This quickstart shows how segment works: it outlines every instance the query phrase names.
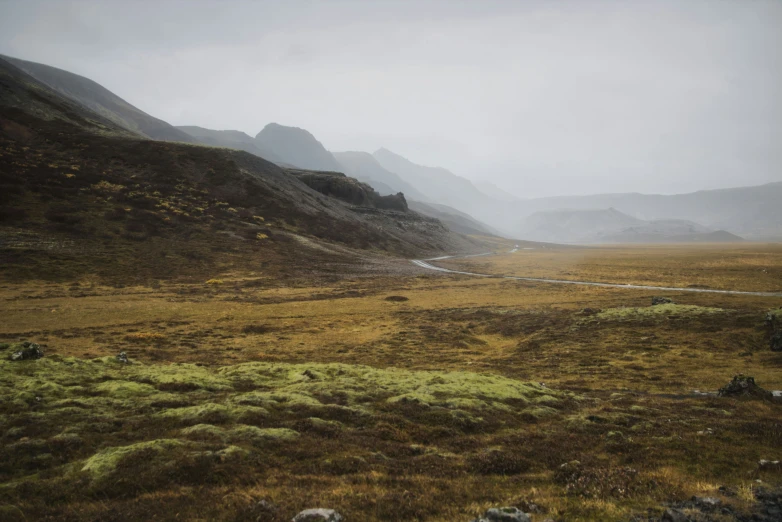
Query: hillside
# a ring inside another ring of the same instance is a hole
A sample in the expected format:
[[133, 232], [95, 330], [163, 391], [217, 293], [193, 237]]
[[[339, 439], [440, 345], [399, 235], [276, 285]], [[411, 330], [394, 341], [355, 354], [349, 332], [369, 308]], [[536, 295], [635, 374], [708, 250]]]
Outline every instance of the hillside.
[[408, 201], [409, 207], [419, 213], [439, 220], [452, 231], [461, 234], [476, 235], [502, 236], [499, 232], [469, 215], [458, 210], [447, 206], [434, 203], [425, 203], [412, 200]]
[[280, 125], [276, 123], [269, 123], [254, 137], [260, 149], [270, 151], [284, 162], [298, 168], [325, 171], [339, 171], [343, 170], [341, 166], [330, 152], [326, 150], [320, 142], [309, 132], [304, 129]]
[[480, 190], [469, 180], [440, 167], [430, 167], [417, 164], [382, 147], [372, 155], [383, 168], [396, 174], [426, 196], [425, 202], [445, 205], [465, 213], [510, 237], [518, 233], [514, 227], [519, 218], [519, 202], [504, 196], [502, 200], [489, 196]]
[[391, 194], [401, 192], [405, 194], [407, 198], [422, 201], [428, 201], [427, 197], [411, 184], [405, 181], [397, 174], [382, 167], [378, 161], [369, 153], [357, 151], [332, 152], [333, 155], [348, 174], [373, 186], [378, 192]]
[[277, 164], [284, 164], [284, 161], [272, 151], [266, 148], [259, 142], [250, 136], [243, 132], [235, 130], [214, 130], [196, 126], [177, 126], [176, 128], [188, 134], [194, 138], [199, 142], [207, 145], [225, 147], [243, 150]]
[[0, 57], [20, 69], [66, 98], [74, 101], [97, 114], [128, 130], [155, 140], [189, 142], [196, 142], [194, 138], [169, 124], [142, 111], [90, 79], [54, 67], [5, 56]]
[[361, 262], [361, 248], [405, 256], [478, 248], [477, 244], [451, 232], [437, 220], [404, 210], [385, 210], [381, 202], [365, 207], [321, 194], [284, 169], [247, 152], [178, 143], [154, 141], [136, 137], [89, 110], [65, 99], [13, 66], [1, 62], [0, 105], [0, 259], [0, 276], [13, 279], [21, 277], [62, 278], [91, 274], [108, 279], [201, 278], [219, 268], [266, 265], [266, 272], [295, 274], [300, 267], [324, 269], [330, 263]]
[[516, 206], [521, 218], [537, 212], [565, 208], [577, 210], [612, 207], [639, 219], [648, 220], [680, 219], [693, 221], [714, 230], [724, 230], [747, 239], [760, 240], [782, 240], [782, 196], [782, 181], [760, 186], [698, 191], [693, 193], [673, 195], [625, 194], [601, 194], [588, 196], [555, 197], [526, 200]]

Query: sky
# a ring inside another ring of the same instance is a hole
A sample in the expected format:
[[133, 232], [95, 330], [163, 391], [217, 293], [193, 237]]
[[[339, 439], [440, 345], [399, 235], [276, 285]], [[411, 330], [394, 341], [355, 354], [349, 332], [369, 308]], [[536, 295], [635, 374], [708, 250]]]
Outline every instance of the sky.
[[423, 165], [441, 166], [469, 179], [488, 181], [521, 198], [611, 192], [675, 193], [782, 181], [782, 0], [681, 0], [375, 1], [348, 1], [0, 0], [0, 53], [40, 62], [91, 78], [139, 108], [172, 124], [241, 130], [253, 136], [270, 122], [306, 128], [329, 150], [374, 150], [382, 146]]

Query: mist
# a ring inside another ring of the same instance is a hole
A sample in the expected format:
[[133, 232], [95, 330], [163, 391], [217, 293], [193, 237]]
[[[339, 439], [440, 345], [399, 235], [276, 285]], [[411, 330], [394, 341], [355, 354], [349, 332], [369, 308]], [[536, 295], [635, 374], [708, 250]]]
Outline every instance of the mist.
[[285, 2], [209, 2], [0, 1], [0, 53], [48, 64], [89, 77], [143, 110], [173, 124], [242, 130], [253, 136], [269, 121], [306, 128], [331, 151], [389, 149], [423, 165], [441, 166], [472, 180], [486, 180], [520, 197], [626, 192], [667, 194], [782, 181], [782, 31], [782, 3], [774, 1], [606, 2]]

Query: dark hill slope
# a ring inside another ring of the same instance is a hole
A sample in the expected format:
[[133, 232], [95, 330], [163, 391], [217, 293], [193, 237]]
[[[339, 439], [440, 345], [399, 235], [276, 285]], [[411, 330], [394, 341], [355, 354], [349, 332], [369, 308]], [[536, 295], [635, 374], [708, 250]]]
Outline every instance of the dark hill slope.
[[155, 140], [189, 142], [197, 142], [193, 137], [163, 121], [140, 110], [97, 83], [87, 78], [54, 67], [10, 57], [1, 56], [6, 60], [68, 99], [72, 100], [124, 128]]
[[410, 208], [422, 214], [439, 220], [452, 231], [460, 234], [475, 235], [502, 236], [501, 234], [490, 227], [467, 214], [447, 206], [433, 203], [425, 203], [410, 200], [409, 203]]
[[479, 249], [475, 243], [446, 229], [439, 221], [411, 212], [356, 206], [318, 192], [279, 166], [243, 151], [133, 138], [125, 131], [43, 88], [37, 93], [34, 80], [17, 69], [4, 68], [0, 104], [0, 278], [69, 278], [92, 274], [122, 282], [177, 277], [201, 280], [227, 269], [265, 267], [263, 273], [277, 281], [283, 276], [361, 262], [362, 248], [404, 256]]
[[255, 139], [259, 146], [266, 150], [271, 151], [284, 162], [299, 168], [323, 171], [331, 171], [340, 172], [344, 170], [331, 153], [325, 149], [321, 143], [309, 132], [300, 128], [284, 126], [276, 123], [269, 123], [257, 135]]
[[95, 134], [120, 137], [140, 137], [139, 135], [129, 131], [104, 117], [100, 116], [71, 100], [64, 98], [46, 85], [40, 82], [6, 60], [0, 58], [0, 106], [7, 117], [0, 119], [5, 133], [20, 133], [21, 137], [34, 135], [34, 131], [14, 122], [14, 119], [28, 119], [28, 117], [45, 122], [50, 131], [62, 123], [62, 131], [73, 126]]
[[311, 188], [322, 194], [333, 197], [352, 205], [379, 209], [396, 210], [406, 213], [408, 206], [405, 197], [402, 193], [382, 196], [369, 185], [339, 172], [312, 171], [297, 169], [287, 169], [287, 172], [303, 182]]
[[264, 147], [260, 142], [243, 132], [235, 130], [216, 130], [208, 129], [196, 126], [177, 126], [176, 128], [185, 132], [193, 137], [201, 143], [209, 145], [233, 148], [246, 151], [279, 165], [286, 163], [270, 149]]

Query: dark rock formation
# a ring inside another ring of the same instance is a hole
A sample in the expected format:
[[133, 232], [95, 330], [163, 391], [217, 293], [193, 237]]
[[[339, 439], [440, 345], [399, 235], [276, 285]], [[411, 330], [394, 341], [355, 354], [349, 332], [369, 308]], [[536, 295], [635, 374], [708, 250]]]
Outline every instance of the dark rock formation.
[[652, 299], [652, 305], [670, 304], [674, 302], [670, 299], [670, 298], [658, 296], [654, 296]]
[[311, 188], [324, 195], [336, 198], [352, 205], [388, 210], [408, 211], [408, 206], [404, 196], [401, 192], [394, 195], [381, 196], [370, 186], [346, 175], [338, 172], [309, 171], [294, 169], [286, 170]]
[[43, 357], [44, 353], [39, 344], [27, 341], [16, 345], [9, 346], [12, 350], [9, 359], [13, 361], [39, 359]]
[[733, 377], [730, 383], [724, 386], [718, 391], [718, 395], [722, 397], [738, 397], [751, 398], [772, 399], [773, 395], [772, 393], [756, 385], [754, 377], [748, 376], [738, 375]]

